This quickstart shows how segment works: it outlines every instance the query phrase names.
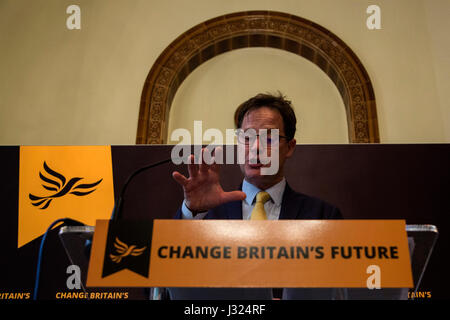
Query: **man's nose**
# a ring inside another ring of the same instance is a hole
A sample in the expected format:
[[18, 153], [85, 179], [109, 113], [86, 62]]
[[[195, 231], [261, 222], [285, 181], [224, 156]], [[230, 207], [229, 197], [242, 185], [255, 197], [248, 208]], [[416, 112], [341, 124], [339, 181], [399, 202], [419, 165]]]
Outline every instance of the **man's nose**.
[[259, 140], [259, 136], [255, 136], [252, 140], [251, 138], [250, 145], [251, 143], [250, 148], [253, 150], [259, 150], [259, 144], [260, 144]]
[[248, 153], [249, 159], [258, 159], [259, 151], [259, 137], [257, 136], [251, 139], [250, 139], [248, 147]]

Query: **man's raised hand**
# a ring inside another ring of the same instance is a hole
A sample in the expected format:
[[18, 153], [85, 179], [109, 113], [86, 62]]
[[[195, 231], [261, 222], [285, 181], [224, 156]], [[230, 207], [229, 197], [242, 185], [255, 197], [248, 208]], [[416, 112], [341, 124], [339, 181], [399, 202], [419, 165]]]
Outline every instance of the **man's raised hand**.
[[[172, 173], [173, 178], [183, 187], [185, 202], [187, 207], [194, 213], [203, 212], [228, 202], [242, 200], [246, 199], [246, 194], [241, 191], [237, 191], [225, 192], [220, 185], [220, 165], [215, 162], [214, 155], [209, 162], [210, 164], [205, 163], [204, 152], [203, 148], [201, 154], [202, 160], [200, 164], [196, 164], [194, 160], [194, 155], [191, 155], [188, 160], [188, 166], [189, 178], [176, 171]], [[218, 152], [222, 150], [218, 146], [215, 151]]]

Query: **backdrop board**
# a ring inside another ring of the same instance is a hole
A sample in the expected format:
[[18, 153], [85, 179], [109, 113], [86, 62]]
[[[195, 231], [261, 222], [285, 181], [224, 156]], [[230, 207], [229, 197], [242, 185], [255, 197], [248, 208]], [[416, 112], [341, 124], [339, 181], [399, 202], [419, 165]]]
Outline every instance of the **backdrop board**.
[[[285, 170], [287, 181], [294, 190], [322, 199], [340, 208], [345, 219], [403, 219], [408, 224], [433, 224], [439, 229], [439, 238], [422, 280], [420, 291], [429, 292], [432, 298], [448, 298], [449, 280], [445, 277], [446, 271], [442, 258], [450, 249], [449, 222], [450, 204], [447, 197], [450, 192], [450, 144], [441, 144], [371, 145], [298, 145], [292, 158], [288, 160]], [[100, 192], [101, 188], [108, 185], [107, 178], [94, 186], [102, 177], [96, 175], [90, 176], [84, 172], [68, 172], [64, 163], [59, 163], [57, 158], [46, 163], [51, 170], [64, 176], [67, 184], [72, 178], [83, 178], [72, 185], [78, 188], [52, 201], [45, 210], [33, 205], [29, 194], [39, 197], [45, 197], [55, 192], [38, 185], [31, 190], [22, 190], [19, 185], [21, 146], [5, 146], [0, 148], [3, 172], [0, 187], [3, 217], [0, 236], [3, 252], [0, 274], [0, 292], [33, 292], [36, 263], [43, 230], [19, 245], [19, 239], [23, 239], [19, 225], [19, 199], [25, 199], [29, 207], [37, 208], [37, 219], [70, 200], [76, 207], [80, 201], [86, 201]], [[175, 169], [187, 175], [186, 166], [169, 163], [143, 173], [132, 181], [125, 195], [123, 210], [124, 218], [137, 220], [156, 219], [172, 219], [183, 200], [183, 192], [170, 175]], [[147, 164], [170, 158], [172, 147], [163, 145], [143, 146], [110, 146], [110, 165], [112, 177], [110, 199], [115, 198], [129, 175], [137, 169]], [[49, 232], [43, 258], [40, 297], [55, 300], [57, 292], [67, 292], [67, 268], [70, 264], [56, 230]], [[221, 172], [222, 183], [225, 190], [237, 189], [243, 178], [238, 165], [224, 165]], [[40, 159], [39, 165], [30, 179], [35, 179], [49, 187], [57, 187], [41, 181], [40, 174], [55, 181], [43, 165], [47, 159]], [[109, 217], [111, 201], [106, 208], [90, 212], [90, 217], [100, 219]], [[129, 298], [147, 298], [148, 294], [142, 291], [136, 292], [130, 289]], [[89, 195], [80, 194], [95, 190]], [[27, 193], [24, 198], [19, 192]], [[59, 215], [64, 218], [64, 211]], [[69, 193], [76, 191], [79, 195]]]

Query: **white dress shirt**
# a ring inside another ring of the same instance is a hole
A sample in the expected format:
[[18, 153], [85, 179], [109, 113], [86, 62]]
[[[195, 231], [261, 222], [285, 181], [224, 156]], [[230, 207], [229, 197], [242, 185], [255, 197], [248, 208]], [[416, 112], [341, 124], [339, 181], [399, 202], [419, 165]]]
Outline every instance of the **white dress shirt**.
[[[283, 180], [271, 187], [265, 190], [272, 198], [264, 204], [264, 206], [268, 220], [278, 220], [280, 215], [282, 199], [286, 184], [285, 177]], [[250, 183], [244, 179], [242, 187], [242, 191], [246, 194], [246, 198], [242, 202], [242, 210], [243, 220], [249, 220], [256, 201], [256, 196], [258, 192], [263, 191]], [[194, 217], [191, 211], [187, 207], [184, 200], [183, 202], [182, 209], [182, 219], [202, 219], [206, 216], [207, 212], [203, 212], [199, 213]]]

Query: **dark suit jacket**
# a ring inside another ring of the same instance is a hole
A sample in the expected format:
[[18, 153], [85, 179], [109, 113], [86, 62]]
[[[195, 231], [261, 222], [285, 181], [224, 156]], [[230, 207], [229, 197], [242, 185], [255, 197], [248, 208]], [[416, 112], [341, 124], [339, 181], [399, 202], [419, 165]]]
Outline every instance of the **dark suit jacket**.
[[[342, 219], [339, 209], [319, 199], [296, 192], [287, 184], [283, 195], [279, 219]], [[274, 292], [276, 296], [281, 297], [280, 290], [249, 288], [168, 288], [172, 299], [190, 300], [195, 299], [206, 300], [229, 299], [233, 300], [237, 299], [242, 300], [246, 299], [257, 300], [272, 299]], [[282, 295], [283, 299], [333, 299], [337, 298], [336, 290], [324, 288], [318, 289], [303, 288], [303, 289], [290, 288], [284, 289]], [[242, 201], [234, 201], [219, 206], [208, 211], [204, 219], [242, 219]], [[182, 219], [182, 213], [181, 208], [177, 212], [175, 219]]]
[[[342, 219], [342, 216], [339, 209], [319, 199], [296, 192], [286, 183], [286, 185], [282, 200], [280, 215], [279, 219], [288, 219], [292, 220], [299, 219]], [[234, 201], [219, 206], [208, 211], [208, 212], [204, 219], [242, 219], [242, 201]], [[181, 207], [174, 218], [181, 219], [182, 216]]]

